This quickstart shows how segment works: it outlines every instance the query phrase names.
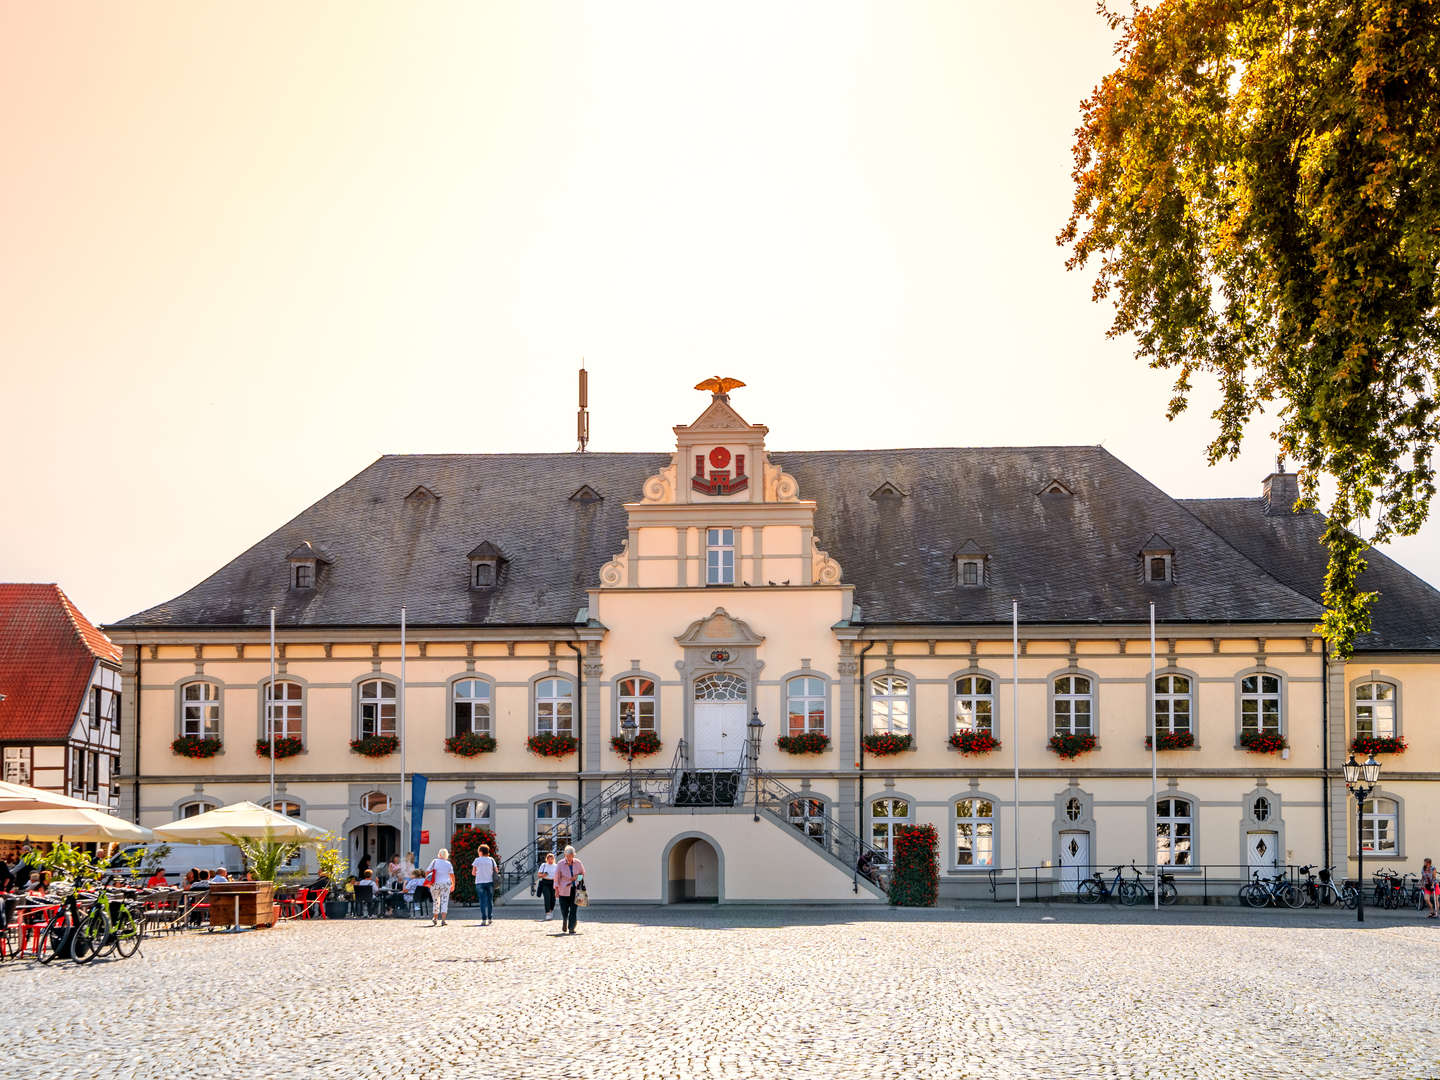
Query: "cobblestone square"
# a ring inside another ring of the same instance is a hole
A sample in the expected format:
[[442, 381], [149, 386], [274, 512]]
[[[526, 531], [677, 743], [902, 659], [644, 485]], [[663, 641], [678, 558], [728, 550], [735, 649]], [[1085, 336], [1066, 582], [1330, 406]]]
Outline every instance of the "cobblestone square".
[[573, 939], [522, 903], [501, 910], [489, 928], [464, 913], [442, 929], [421, 920], [309, 922], [235, 936], [197, 934], [147, 941], [140, 959], [82, 967], [10, 962], [0, 968], [10, 1039], [5, 1075], [61, 1080], [94, 1077], [612, 1078], [735, 1077], [824, 1078], [1105, 1077], [1440, 1077], [1440, 925], [1376, 912], [1358, 929], [1353, 914], [1222, 909], [1127, 910], [991, 905], [936, 910], [749, 908], [589, 909]]

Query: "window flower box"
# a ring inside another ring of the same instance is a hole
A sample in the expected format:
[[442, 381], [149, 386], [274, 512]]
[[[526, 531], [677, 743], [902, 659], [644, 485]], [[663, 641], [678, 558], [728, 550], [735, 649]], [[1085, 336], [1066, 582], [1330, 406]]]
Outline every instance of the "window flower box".
[[370, 758], [379, 758], [387, 756], [397, 751], [399, 746], [399, 740], [397, 736], [389, 735], [371, 735], [350, 741], [351, 752]]
[[578, 747], [578, 740], [575, 736], [542, 734], [530, 736], [527, 740], [527, 749], [532, 753], [546, 757], [561, 758], [577, 752]]
[[1060, 757], [1066, 759], [1074, 759], [1083, 754], [1093, 751], [1097, 745], [1096, 737], [1091, 734], [1053, 734], [1048, 741], [1048, 748]]
[[[303, 752], [304, 748], [303, 740], [298, 737], [281, 737], [275, 740], [274, 755], [275, 759], [281, 759], [295, 756]], [[259, 739], [256, 743], [256, 752], [258, 757], [269, 758], [271, 753], [269, 739]]]
[[817, 732], [809, 732], [793, 735], [782, 736], [776, 739], [776, 745], [781, 751], [791, 754], [820, 754], [826, 752], [830, 747], [831, 741], [828, 735]]
[[988, 753], [1000, 748], [1002, 744], [990, 731], [961, 730], [954, 733], [949, 737], [949, 745], [964, 755], [976, 755]]
[[469, 758], [495, 751], [497, 744], [496, 739], [490, 735], [471, 732], [460, 735], [449, 737], [445, 740], [445, 750], [450, 753]]
[[888, 733], [868, 734], [862, 737], [862, 744], [866, 752], [874, 756], [890, 756], [913, 749], [913, 736], [908, 734], [900, 735]]
[[172, 750], [176, 755], [196, 759], [202, 759], [214, 757], [222, 751], [223, 743], [221, 739], [214, 737], [206, 737], [182, 736], [172, 741]]
[[1350, 745], [1350, 750], [1355, 753], [1364, 754], [1399, 754], [1405, 752], [1407, 744], [1403, 737], [1398, 736], [1355, 736]]
[[[633, 753], [635, 757], [649, 756], [659, 753], [662, 747], [658, 734], [652, 731], [640, 731], [635, 736], [633, 743]], [[626, 758], [632, 751], [627, 745], [626, 739], [622, 736], [613, 736], [610, 742], [612, 750], [617, 754]]]
[[[1188, 731], [1159, 732], [1157, 749], [1161, 751], [1185, 749], [1193, 748], [1195, 742], [1193, 733]], [[1147, 735], [1145, 739], [1145, 746], [1148, 750], [1151, 745], [1151, 738]]]
[[1241, 735], [1240, 740], [1241, 747], [1252, 753], [1271, 754], [1276, 754], [1288, 748], [1288, 742], [1282, 735], [1266, 732], [1246, 732]]

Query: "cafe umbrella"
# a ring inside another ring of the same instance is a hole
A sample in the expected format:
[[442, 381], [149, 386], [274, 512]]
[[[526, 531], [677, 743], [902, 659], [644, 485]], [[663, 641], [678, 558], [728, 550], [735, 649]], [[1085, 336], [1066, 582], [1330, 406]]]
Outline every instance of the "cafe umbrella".
[[84, 806], [13, 810], [0, 812], [0, 839], [25, 840], [63, 840], [69, 842], [145, 842], [154, 838], [150, 830], [104, 812], [92, 805]]
[[24, 785], [0, 781], [0, 812], [20, 810], [42, 810], [51, 808], [102, 809], [97, 804]]

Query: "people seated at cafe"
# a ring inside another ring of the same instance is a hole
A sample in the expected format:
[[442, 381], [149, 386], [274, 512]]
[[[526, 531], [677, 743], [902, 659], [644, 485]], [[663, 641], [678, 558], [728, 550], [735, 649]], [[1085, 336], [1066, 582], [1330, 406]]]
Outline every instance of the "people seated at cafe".
[[369, 918], [375, 915], [375, 894], [376, 890], [373, 871], [367, 868], [360, 879], [354, 883], [355, 914], [360, 917]]
[[156, 868], [146, 883], [146, 888], [162, 888], [167, 887], [168, 883], [167, 877], [163, 870]]
[[225, 867], [221, 866], [215, 870], [211, 876], [211, 880], [212, 884], [218, 882], [228, 883], [230, 879], [228, 872]]

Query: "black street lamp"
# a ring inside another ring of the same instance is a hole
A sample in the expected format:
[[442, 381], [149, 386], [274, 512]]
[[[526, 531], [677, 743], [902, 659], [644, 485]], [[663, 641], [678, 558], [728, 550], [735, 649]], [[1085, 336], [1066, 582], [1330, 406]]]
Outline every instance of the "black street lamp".
[[752, 714], [747, 726], [750, 749], [754, 788], [754, 821], [759, 822], [760, 781], [758, 765], [758, 761], [762, 735], [764, 726], [758, 712], [758, 708], [752, 708]]
[[1364, 763], [1357, 762], [1353, 753], [1342, 767], [1347, 788], [1356, 799], [1357, 807], [1357, 856], [1358, 860], [1357, 877], [1357, 922], [1363, 922], [1363, 906], [1364, 884], [1363, 857], [1364, 848], [1363, 833], [1363, 806], [1377, 785], [1381, 766], [1371, 753]]
[[627, 763], [629, 795], [627, 802], [627, 822], [633, 822], [633, 806], [635, 799], [635, 792], [633, 774], [634, 742], [638, 731], [638, 724], [634, 716], [626, 716], [621, 722], [622, 733], [627, 750]]

